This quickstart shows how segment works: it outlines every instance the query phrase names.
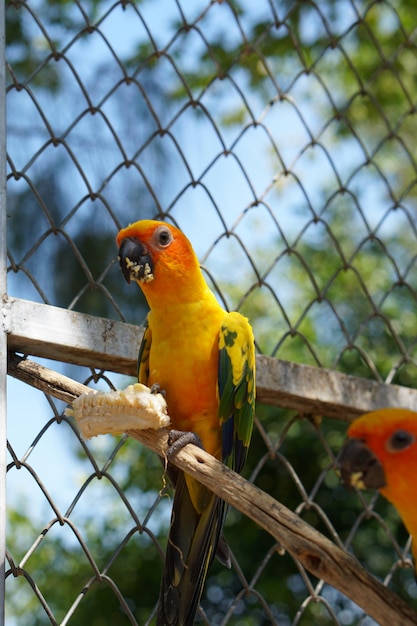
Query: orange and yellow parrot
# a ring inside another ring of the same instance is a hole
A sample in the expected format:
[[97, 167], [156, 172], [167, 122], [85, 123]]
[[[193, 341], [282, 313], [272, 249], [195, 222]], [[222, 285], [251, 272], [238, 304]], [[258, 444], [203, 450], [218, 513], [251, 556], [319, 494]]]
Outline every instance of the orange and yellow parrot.
[[[167, 223], [150, 220], [142, 220], [122, 229], [117, 236], [120, 266], [127, 282], [134, 280], [144, 293], [150, 309], [145, 332], [139, 353], [138, 381], [149, 386], [157, 385], [165, 394], [175, 440], [185, 433], [194, 433], [206, 451], [229, 465], [239, 473], [243, 468], [252, 433], [255, 398], [255, 358], [253, 334], [247, 319], [238, 313], [224, 311], [204, 280], [197, 257], [189, 241], [179, 229]], [[175, 491], [164, 571], [161, 584], [157, 623], [161, 626], [178, 625], [191, 626], [194, 622], [208, 569], [216, 553], [220, 561], [231, 566], [228, 548], [221, 534], [225, 515], [225, 503], [193, 478], [168, 465], [169, 474], [175, 484]]]
[[416, 479], [417, 475], [417, 412], [399, 408], [385, 408], [366, 414], [353, 421], [348, 430], [349, 441], [342, 449], [338, 459], [342, 480], [346, 485], [360, 488], [378, 489], [396, 508], [405, 526], [414, 539], [412, 549], [415, 567], [417, 568], [417, 495]]

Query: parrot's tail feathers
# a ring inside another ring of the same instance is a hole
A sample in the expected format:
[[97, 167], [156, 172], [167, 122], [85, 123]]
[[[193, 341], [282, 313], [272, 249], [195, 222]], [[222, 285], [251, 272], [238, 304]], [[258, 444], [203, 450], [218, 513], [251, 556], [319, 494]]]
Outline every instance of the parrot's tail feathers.
[[232, 568], [232, 558], [230, 553], [230, 549], [224, 535], [220, 535], [219, 539], [219, 543], [217, 545], [216, 556], [218, 561], [228, 569]]
[[230, 551], [221, 533], [223, 524], [225, 503], [204, 487], [195, 482], [196, 488], [200, 491], [199, 495], [205, 506], [199, 513], [194, 506], [189, 492], [184, 474], [180, 472], [177, 477], [170, 531], [166, 554], [166, 560], [161, 585], [157, 622], [157, 626], [192, 626], [195, 620], [208, 569], [216, 553], [222, 563], [230, 566]]

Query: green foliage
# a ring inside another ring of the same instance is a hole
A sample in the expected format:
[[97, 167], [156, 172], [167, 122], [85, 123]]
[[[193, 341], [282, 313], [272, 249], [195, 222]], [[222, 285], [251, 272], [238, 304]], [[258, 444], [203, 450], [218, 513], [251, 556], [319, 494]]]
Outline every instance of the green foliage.
[[[360, 12], [356, 26], [344, 32], [341, 17], [345, 4], [342, 0], [320, 2], [279, 2], [279, 20], [266, 22], [242, 2], [227, 2], [231, 13], [245, 18], [245, 38], [233, 34], [227, 21], [212, 30], [209, 47], [201, 47], [191, 62], [187, 37], [194, 34], [181, 23], [173, 56], [183, 79], [164, 83], [159, 57], [152, 43], [143, 40], [123, 63], [127, 69], [148, 66], [146, 91], [164, 106], [187, 102], [203, 93], [215, 80], [232, 78], [253, 98], [266, 102], [288, 97], [297, 75], [316, 74], [334, 100], [317, 100], [317, 113], [326, 124], [331, 118], [335, 145], [344, 146], [354, 137], [363, 147], [364, 160], [373, 155], [372, 174], [389, 182], [392, 207], [371, 226], [359, 200], [364, 192], [352, 173], [354, 199], [342, 184], [335, 194], [323, 188], [319, 212], [308, 209], [308, 227], [278, 256], [284, 242], [275, 241], [270, 249], [256, 251], [264, 271], [257, 288], [242, 300], [243, 275], [223, 286], [229, 302], [252, 319], [259, 351], [287, 360], [328, 367], [359, 376], [416, 386], [416, 367], [412, 357], [415, 346], [415, 229], [412, 218], [399, 201], [416, 195], [416, 48], [411, 34], [417, 21], [417, 4], [409, 1], [356, 3]], [[145, 305], [136, 292], [137, 311], [131, 312], [132, 292], [119, 278], [114, 241], [119, 222], [107, 208], [121, 202], [124, 222], [154, 215], [155, 207], [147, 179], [122, 179], [110, 194], [111, 176], [97, 195], [95, 186], [86, 192], [85, 205], [95, 209], [70, 230], [72, 205], [68, 197], [68, 161], [56, 158], [55, 146], [49, 170], [38, 171], [27, 186], [11, 165], [13, 182], [9, 196], [9, 253], [12, 273], [22, 261], [34, 281], [48, 275], [46, 302], [112, 318], [121, 315], [130, 321], [143, 322]], [[291, 412], [258, 405], [257, 415], [273, 447], [268, 452], [259, 431], [255, 431], [244, 475], [331, 538], [329, 523], [344, 542], [364, 509], [358, 495], [343, 489], [330, 465], [344, 441], [345, 425], [332, 420], [300, 419]], [[229, 511], [225, 533], [244, 577], [250, 581], [257, 577], [254, 593], [242, 596], [229, 623], [248, 626], [293, 620], [309, 591], [293, 560], [265, 533], [235, 511]], [[107, 581], [92, 580], [93, 569], [79, 543], [60, 534], [58, 529], [48, 533], [24, 566], [45, 597], [58, 623], [79, 594], [83, 595], [70, 625], [127, 624], [117, 596]], [[83, 539], [101, 570], [111, 562], [106, 573], [120, 590], [139, 624], [147, 622], [157, 600], [162, 563], [160, 550], [148, 534], [136, 531], [113, 561], [128, 524], [116, 505], [121, 496], [111, 491], [107, 517], [98, 516], [102, 502], [93, 503], [90, 516], [83, 522]], [[50, 35], [29, 32], [23, 12], [8, 2], [7, 35], [14, 85], [32, 75], [31, 86], [64, 101], [68, 94], [54, 63], [43, 64], [65, 40], [81, 30], [81, 15], [70, 0], [50, 0], [45, 3]], [[125, 443], [117, 455], [117, 481], [135, 510], [148, 511], [163, 483], [160, 462], [134, 442]], [[355, 554], [376, 576], [385, 577], [395, 559], [393, 544], [377, 519], [362, 519], [352, 542]], [[219, 623], [242, 588], [238, 572], [212, 564], [203, 606], [212, 624]], [[27, 579], [21, 576], [7, 581], [9, 593], [8, 613], [16, 624], [44, 625], [49, 622]], [[16, 564], [41, 531], [31, 523], [31, 513], [23, 506], [9, 512], [8, 548]], [[407, 536], [392, 507], [379, 497], [376, 510], [401, 546]], [[127, 106], [124, 91], [117, 104], [124, 120], [129, 111], [138, 130], [154, 128], [147, 107]], [[226, 129], [246, 122], [250, 113], [244, 102], [222, 109], [219, 119]], [[320, 602], [310, 604], [300, 623], [326, 625], [333, 622]], [[411, 602], [415, 602], [410, 571], [397, 571], [392, 585]], [[358, 616], [343, 596], [335, 593], [330, 602], [336, 614], [346, 611], [344, 624], [358, 623]], [[157, 540], [166, 540], [167, 510], [152, 513]], [[92, 24], [104, 5], [99, 0], [82, 3]], [[154, 169], [165, 174], [167, 161], [161, 152], [153, 162]], [[318, 92], [300, 89], [299, 98], [314, 101]], [[99, 138], [92, 136], [87, 146], [95, 145]], [[85, 20], [82, 37], [89, 37]], [[269, 618], [260, 597], [269, 605]], [[103, 464], [111, 451], [103, 450]], [[307, 207], [298, 206], [300, 216]], [[271, 258], [280, 260], [272, 268]]]

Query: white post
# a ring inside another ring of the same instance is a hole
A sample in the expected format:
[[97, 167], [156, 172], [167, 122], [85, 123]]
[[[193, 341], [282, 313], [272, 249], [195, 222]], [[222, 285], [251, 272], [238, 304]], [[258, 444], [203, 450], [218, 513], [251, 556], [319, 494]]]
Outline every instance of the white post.
[[[6, 454], [7, 450], [6, 429], [6, 387], [7, 365], [7, 336], [3, 324], [0, 331], [0, 626], [4, 626], [5, 620], [5, 563], [6, 541]], [[4, 303], [7, 290], [6, 271], [7, 264], [6, 241], [6, 118], [5, 67], [5, 3], [0, 1], [0, 293], [2, 297], [2, 303]]]

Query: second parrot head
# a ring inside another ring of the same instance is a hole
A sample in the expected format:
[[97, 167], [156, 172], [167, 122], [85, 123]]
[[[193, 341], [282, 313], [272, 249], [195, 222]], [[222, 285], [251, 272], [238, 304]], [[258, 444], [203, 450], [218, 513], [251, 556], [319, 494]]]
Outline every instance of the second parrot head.
[[342, 481], [346, 487], [356, 487], [362, 489], [380, 489], [386, 485], [385, 473], [382, 465], [379, 460], [370, 448], [360, 439], [354, 438], [349, 440], [342, 449], [338, 458], [338, 465]]
[[387, 408], [368, 413], [353, 421], [348, 430], [349, 440], [342, 449], [339, 455], [338, 462], [342, 480], [345, 485], [361, 488], [380, 489], [390, 500], [391, 483], [395, 483], [394, 476], [398, 477], [398, 482], [402, 484], [406, 478], [403, 468], [416, 457], [417, 429], [417, 414], [406, 409], [394, 408]]

